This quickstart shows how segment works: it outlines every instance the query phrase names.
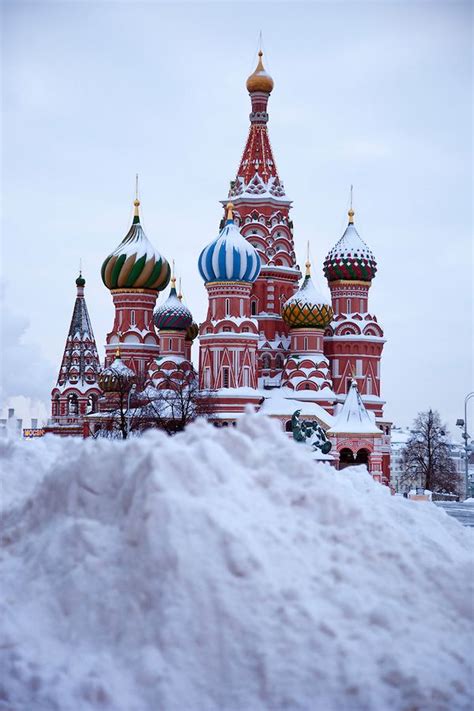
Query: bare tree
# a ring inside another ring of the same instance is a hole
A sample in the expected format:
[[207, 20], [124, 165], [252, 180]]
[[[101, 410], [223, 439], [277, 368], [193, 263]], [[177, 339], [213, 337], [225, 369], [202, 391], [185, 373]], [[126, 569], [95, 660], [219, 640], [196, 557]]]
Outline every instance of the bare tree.
[[99, 423], [92, 436], [101, 437], [126, 439], [130, 434], [135, 435], [151, 428], [162, 429], [171, 435], [183, 430], [187, 425], [198, 417], [208, 418], [215, 410], [213, 394], [199, 390], [198, 381], [195, 371], [187, 363], [177, 364], [175, 371], [163, 375], [158, 389], [146, 386], [146, 379], [135, 376], [132, 380], [129, 374], [115, 373], [113, 381], [110, 385], [113, 389], [106, 394], [110, 406], [99, 419]]
[[147, 409], [148, 415], [154, 422], [153, 426], [163, 429], [171, 435], [182, 430], [191, 422], [200, 417], [209, 418], [215, 410], [214, 398], [212, 392], [199, 391], [198, 379], [194, 369], [187, 364], [177, 364], [175, 371], [166, 375], [161, 379], [159, 388], [156, 392], [156, 396], [151, 400]]
[[145, 381], [144, 377], [136, 374], [131, 377], [131, 371], [127, 368], [122, 368], [110, 366], [107, 370], [107, 375], [101, 379], [100, 384], [105, 393], [106, 404], [100, 403], [104, 409], [101, 409], [100, 416], [94, 418], [98, 422], [92, 435], [94, 437], [101, 437], [126, 439], [131, 432], [146, 429], [142, 411], [142, 404], [140, 400], [140, 393], [145, 387]]
[[450, 456], [449, 443], [446, 436], [446, 428], [441, 422], [439, 413], [431, 410], [419, 413], [414, 423], [412, 434], [402, 452], [402, 461], [403, 473], [400, 479], [401, 483], [410, 486], [419, 486], [434, 492], [442, 492], [459, 493], [461, 482], [453, 461]]

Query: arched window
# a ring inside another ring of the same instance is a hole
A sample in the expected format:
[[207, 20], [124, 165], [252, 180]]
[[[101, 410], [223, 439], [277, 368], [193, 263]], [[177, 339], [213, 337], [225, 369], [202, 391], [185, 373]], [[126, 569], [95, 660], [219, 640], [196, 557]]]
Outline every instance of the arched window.
[[59, 396], [58, 394], [54, 397], [52, 405], [52, 412], [53, 416], [59, 416], [60, 414], [60, 405]]
[[130, 317], [130, 322], [132, 326], [135, 326], [136, 322], [135, 310], [131, 310]]
[[266, 370], [271, 368], [271, 358], [269, 354], [264, 354], [262, 357], [262, 369]]
[[87, 403], [86, 413], [89, 414], [95, 413], [97, 410], [97, 405], [98, 397], [95, 393], [91, 393], [88, 398]]
[[284, 359], [282, 355], [278, 353], [275, 359], [275, 367], [278, 369], [282, 369], [284, 365]]
[[67, 414], [70, 415], [78, 415], [79, 413], [79, 407], [78, 398], [76, 394], [69, 394], [68, 397], [67, 402], [68, 406], [68, 410]]
[[254, 300], [252, 300], [251, 305], [251, 315], [253, 316], [257, 314], [257, 302]]
[[293, 421], [289, 420], [285, 423], [285, 431], [288, 432], [292, 432], [292, 422]]

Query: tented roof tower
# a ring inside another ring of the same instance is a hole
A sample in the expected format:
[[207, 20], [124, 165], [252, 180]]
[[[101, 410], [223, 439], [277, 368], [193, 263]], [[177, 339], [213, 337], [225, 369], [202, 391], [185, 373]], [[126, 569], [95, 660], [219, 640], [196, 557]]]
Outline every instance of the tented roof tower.
[[77, 293], [70, 325], [57, 382], [57, 389], [63, 391], [71, 386], [83, 392], [99, 381], [97, 381], [100, 365], [95, 340], [84, 294], [85, 279], [80, 274], [76, 281]]

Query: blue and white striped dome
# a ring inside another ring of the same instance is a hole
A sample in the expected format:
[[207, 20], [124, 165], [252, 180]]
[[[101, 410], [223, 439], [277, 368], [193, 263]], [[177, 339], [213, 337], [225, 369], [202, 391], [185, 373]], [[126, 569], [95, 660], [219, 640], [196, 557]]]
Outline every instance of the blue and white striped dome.
[[227, 220], [217, 239], [210, 243], [202, 252], [199, 258], [198, 263], [200, 273], [205, 282], [224, 281], [233, 281], [254, 282], [260, 273], [261, 265], [260, 258], [254, 248], [240, 233], [233, 220], [232, 207], [231, 203], [227, 208]]

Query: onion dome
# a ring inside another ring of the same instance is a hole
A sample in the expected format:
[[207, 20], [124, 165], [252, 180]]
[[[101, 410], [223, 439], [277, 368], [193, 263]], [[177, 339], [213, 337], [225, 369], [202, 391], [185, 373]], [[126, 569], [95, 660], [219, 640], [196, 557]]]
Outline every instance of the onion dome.
[[78, 277], [75, 282], [77, 287], [84, 287], [86, 282], [82, 275], [82, 272], [80, 272]]
[[316, 287], [311, 278], [309, 259], [306, 263], [306, 274], [303, 283], [298, 291], [285, 302], [282, 309], [282, 316], [284, 321], [292, 328], [317, 328], [324, 329], [330, 324], [333, 318], [333, 310], [328, 300], [320, 290]]
[[191, 325], [186, 329], [186, 335], [185, 340], [193, 342], [197, 336], [199, 331], [199, 327], [198, 324], [193, 321]]
[[162, 330], [187, 330], [193, 322], [193, 318], [189, 309], [179, 298], [176, 291], [176, 280], [173, 276], [171, 280], [171, 286], [170, 293], [166, 301], [154, 311], [154, 322], [157, 329]]
[[370, 282], [375, 276], [377, 269], [376, 261], [372, 252], [359, 235], [354, 226], [354, 212], [352, 206], [348, 213], [349, 217], [349, 223], [342, 237], [329, 252], [324, 263], [324, 273], [329, 282], [339, 280], [362, 281]]
[[272, 77], [268, 74], [264, 68], [262, 61], [263, 52], [260, 49], [258, 53], [259, 58], [257, 66], [254, 72], [247, 78], [246, 86], [249, 93], [261, 91], [269, 94], [273, 91], [274, 83]]
[[101, 275], [105, 286], [111, 290], [120, 289], [146, 289], [161, 291], [168, 285], [170, 278], [170, 266], [166, 260], [153, 246], [147, 238], [140, 223], [139, 208], [140, 203], [137, 198], [134, 203], [135, 208], [133, 222], [126, 236], [114, 252], [107, 257], [102, 266]]
[[117, 392], [122, 391], [135, 380], [135, 375], [134, 371], [127, 367], [121, 358], [119, 349], [117, 349], [115, 358], [111, 365], [100, 372], [98, 380], [100, 388], [104, 392]]
[[224, 226], [216, 239], [212, 242], [202, 251], [198, 261], [199, 272], [206, 282], [238, 281], [254, 283], [260, 273], [261, 265], [260, 258], [254, 248], [241, 234], [233, 220], [233, 203], [227, 203], [227, 218]]

